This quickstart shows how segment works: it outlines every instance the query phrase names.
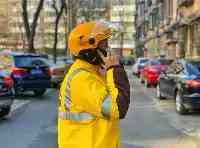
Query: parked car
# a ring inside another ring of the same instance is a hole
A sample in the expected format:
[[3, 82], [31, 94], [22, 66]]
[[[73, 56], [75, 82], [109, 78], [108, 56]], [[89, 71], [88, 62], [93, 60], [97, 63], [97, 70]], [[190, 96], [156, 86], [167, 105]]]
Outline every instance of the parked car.
[[51, 77], [51, 81], [52, 87], [58, 87], [63, 80], [65, 75], [69, 69], [72, 64], [73, 64], [73, 60], [71, 59], [64, 59], [64, 61], [58, 61], [56, 64], [52, 63], [50, 65]]
[[149, 61], [148, 60], [147, 58], [138, 58], [135, 64], [133, 65], [132, 70], [133, 74], [137, 75], [138, 77], [140, 75], [140, 71], [144, 68], [145, 64]]
[[170, 98], [174, 98], [176, 103], [176, 111], [181, 114], [184, 114], [191, 110], [198, 109], [200, 109], [200, 61], [191, 60], [187, 60], [181, 59], [183, 60], [178, 60], [172, 64], [166, 72], [161, 74], [159, 82], [157, 86], [157, 97], [160, 99]]
[[3, 62], [0, 66], [0, 117], [2, 117], [8, 115], [11, 109], [12, 104], [13, 104], [14, 97], [13, 86], [13, 82], [10, 76], [6, 70], [6, 65], [3, 65]]
[[0, 57], [1, 61], [0, 63], [1, 65], [3, 61], [7, 63], [7, 67], [9, 70], [9, 74], [12, 79], [14, 83], [14, 86], [15, 94], [26, 91], [33, 91], [36, 96], [42, 96], [45, 92], [48, 87], [49, 89], [51, 85], [50, 81], [51, 81], [50, 69], [46, 60], [43, 56], [31, 54], [17, 53], [10, 53], [6, 54], [4, 53], [0, 53]]
[[130, 56], [123, 56], [125, 57], [121, 57], [120, 60], [120, 64], [125, 65], [130, 65], [134, 64], [135, 60], [134, 62], [134, 57]]
[[143, 84], [144, 81], [146, 87], [150, 86], [151, 85], [155, 85], [153, 86], [157, 85], [159, 78], [160, 73], [166, 71], [168, 67], [172, 62], [174, 60], [164, 59], [153, 59], [149, 61], [148, 61], [144, 67], [142, 71], [141, 69], [140, 76], [140, 80]]

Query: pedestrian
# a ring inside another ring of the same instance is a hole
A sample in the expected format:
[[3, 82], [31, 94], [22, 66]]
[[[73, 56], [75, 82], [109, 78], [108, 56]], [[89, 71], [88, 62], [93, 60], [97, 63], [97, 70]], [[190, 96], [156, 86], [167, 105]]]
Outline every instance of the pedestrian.
[[[109, 55], [108, 42], [112, 34], [111, 29], [108, 23], [100, 21], [95, 21], [91, 22], [83, 23], [73, 29], [69, 36], [68, 44], [71, 54], [75, 57], [75, 61], [66, 75], [60, 89], [58, 119], [58, 144], [59, 148], [120, 148], [120, 141], [118, 125], [119, 124], [119, 120], [125, 118], [130, 102], [130, 88], [128, 79], [124, 68], [119, 64], [119, 60], [114, 56]], [[99, 73], [100, 69], [105, 69], [106, 71], [105, 77]]]

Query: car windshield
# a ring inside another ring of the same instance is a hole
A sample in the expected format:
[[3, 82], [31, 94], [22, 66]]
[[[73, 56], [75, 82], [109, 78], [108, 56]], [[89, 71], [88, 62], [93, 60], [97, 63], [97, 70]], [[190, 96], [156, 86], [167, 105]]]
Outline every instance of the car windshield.
[[200, 62], [189, 62], [191, 63], [187, 63], [186, 66], [187, 71], [189, 75], [200, 75]]
[[159, 60], [152, 60], [151, 62], [150, 60], [150, 65], [160, 65], [161, 64]]
[[48, 65], [46, 59], [38, 56], [39, 57], [35, 56], [36, 57], [32, 56], [16, 56], [14, 59], [15, 65], [18, 67], [32, 67], [37, 66], [44, 67], [48, 67]]
[[142, 64], [146, 63], [147, 61], [148, 63], [148, 59], [140, 59], [139, 63]]

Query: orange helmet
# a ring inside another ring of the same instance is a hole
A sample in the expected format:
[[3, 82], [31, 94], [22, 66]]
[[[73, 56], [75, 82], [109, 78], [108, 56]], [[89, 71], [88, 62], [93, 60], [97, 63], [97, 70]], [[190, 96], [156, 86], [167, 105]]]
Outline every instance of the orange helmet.
[[69, 36], [68, 42], [68, 46], [70, 50], [71, 54], [77, 56], [81, 50], [90, 49], [96, 49], [100, 41], [110, 38], [112, 34], [111, 31], [111, 27], [109, 27], [109, 23], [104, 22], [100, 21], [93, 21], [91, 22], [87, 22], [79, 25], [72, 30]]

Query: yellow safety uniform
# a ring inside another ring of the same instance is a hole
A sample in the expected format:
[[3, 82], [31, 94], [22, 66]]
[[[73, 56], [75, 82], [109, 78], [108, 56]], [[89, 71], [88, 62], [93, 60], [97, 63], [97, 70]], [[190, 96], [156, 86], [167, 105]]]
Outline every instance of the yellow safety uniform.
[[130, 95], [129, 84], [126, 74], [122, 66], [110, 67], [107, 71], [106, 77], [101, 76], [99, 72], [99, 67], [88, 63], [82, 60], [77, 59], [70, 69], [66, 75], [64, 80], [61, 86], [59, 100], [58, 123], [58, 142], [59, 148], [120, 148], [120, 142], [118, 124], [120, 119], [124, 118], [127, 112], [130, 100], [129, 99]]

